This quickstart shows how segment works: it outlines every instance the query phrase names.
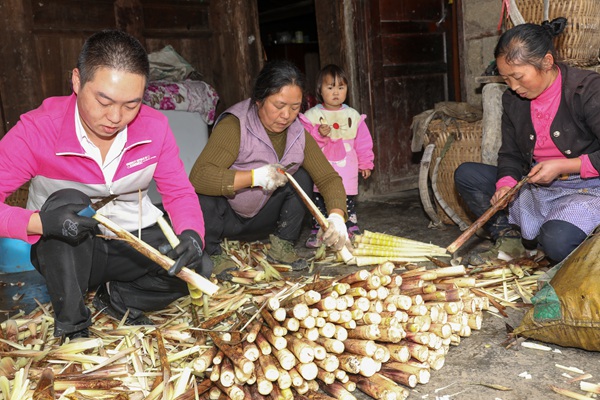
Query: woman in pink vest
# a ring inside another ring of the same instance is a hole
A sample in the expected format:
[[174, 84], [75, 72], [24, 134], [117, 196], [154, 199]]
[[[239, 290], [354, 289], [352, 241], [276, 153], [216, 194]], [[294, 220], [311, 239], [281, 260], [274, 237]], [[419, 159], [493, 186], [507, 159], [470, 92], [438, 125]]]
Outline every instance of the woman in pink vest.
[[218, 256], [221, 252], [220, 244], [223, 238], [252, 241], [269, 238], [271, 242], [269, 257], [275, 261], [289, 264], [295, 269], [303, 269], [308, 264], [296, 254], [293, 245], [300, 235], [305, 214], [305, 207], [294, 189], [278, 169], [290, 165], [288, 170], [308, 194], [312, 191], [313, 182], [320, 190], [328, 207], [328, 229], [320, 232], [325, 243], [334, 249], [342, 249], [348, 238], [345, 223], [347, 216], [345, 191], [340, 177], [331, 166], [310, 134], [306, 132], [298, 117], [304, 99], [305, 79], [297, 67], [286, 61], [275, 61], [267, 64], [257, 77], [251, 98], [233, 105], [218, 118], [209, 140], [193, 167], [190, 178], [198, 194], [205, 219], [206, 233], [206, 251], [215, 257], [215, 274], [235, 265]]

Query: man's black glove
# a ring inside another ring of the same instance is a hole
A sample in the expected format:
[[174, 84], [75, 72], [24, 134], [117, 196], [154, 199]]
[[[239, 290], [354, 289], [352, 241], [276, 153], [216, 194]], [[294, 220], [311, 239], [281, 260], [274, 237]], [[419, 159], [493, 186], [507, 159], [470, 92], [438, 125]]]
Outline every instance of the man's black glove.
[[86, 205], [78, 204], [67, 204], [51, 210], [40, 211], [39, 213], [42, 225], [42, 237], [53, 237], [73, 244], [78, 242], [87, 235], [94, 231], [99, 222], [89, 217], [79, 216], [77, 213], [83, 209]]
[[168, 274], [174, 276], [178, 274], [184, 266], [185, 266], [193, 270], [202, 270], [203, 261], [202, 257], [203, 253], [202, 249], [203, 243], [198, 233], [193, 230], [184, 230], [178, 237], [180, 241], [179, 245], [167, 252], [166, 255], [177, 262], [169, 269]]

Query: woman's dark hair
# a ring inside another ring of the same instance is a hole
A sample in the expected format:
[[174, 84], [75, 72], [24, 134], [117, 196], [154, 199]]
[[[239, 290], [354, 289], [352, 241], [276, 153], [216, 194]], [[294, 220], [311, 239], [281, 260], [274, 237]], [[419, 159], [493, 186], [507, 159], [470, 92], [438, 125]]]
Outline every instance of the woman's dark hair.
[[124, 32], [116, 30], [103, 30], [90, 36], [86, 41], [83, 46], [78, 59], [77, 66], [79, 73], [81, 86], [93, 79], [95, 73], [98, 69], [103, 67], [127, 72], [144, 76], [148, 81], [149, 73], [149, 62], [147, 52], [136, 38]]
[[291, 62], [282, 60], [268, 62], [259, 73], [255, 81], [252, 93], [252, 103], [262, 103], [268, 97], [279, 92], [283, 87], [291, 85], [298, 86], [301, 90], [304, 101], [306, 85], [304, 76], [295, 64]]
[[322, 104], [323, 100], [321, 93], [321, 89], [323, 85], [324, 80], [327, 76], [331, 76], [335, 84], [336, 81], [340, 81], [346, 85], [348, 85], [348, 79], [346, 74], [344, 70], [340, 67], [334, 64], [328, 64], [320, 70], [317, 78], [316, 87], [316, 97], [318, 102]]
[[542, 61], [545, 55], [550, 53], [556, 61], [556, 53], [553, 42], [553, 38], [563, 32], [566, 27], [567, 19], [562, 17], [549, 21], [544, 21], [541, 25], [528, 23], [518, 25], [506, 31], [500, 38], [495, 48], [494, 53], [494, 58], [505, 57], [506, 63], [519, 63], [532, 65], [538, 69], [542, 70]]

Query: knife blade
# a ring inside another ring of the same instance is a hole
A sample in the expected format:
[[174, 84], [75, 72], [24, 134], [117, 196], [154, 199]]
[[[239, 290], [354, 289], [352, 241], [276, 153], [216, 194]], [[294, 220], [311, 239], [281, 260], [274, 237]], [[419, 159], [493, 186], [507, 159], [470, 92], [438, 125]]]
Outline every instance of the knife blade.
[[96, 202], [89, 205], [80, 211], [79, 210], [78, 215], [88, 217], [92, 217], [96, 214], [97, 210], [98, 210], [119, 196], [118, 194], [114, 194], [105, 197]]
[[283, 167], [278, 169], [279, 172], [284, 174], [291, 168], [297, 164], [296, 162], [292, 162]]

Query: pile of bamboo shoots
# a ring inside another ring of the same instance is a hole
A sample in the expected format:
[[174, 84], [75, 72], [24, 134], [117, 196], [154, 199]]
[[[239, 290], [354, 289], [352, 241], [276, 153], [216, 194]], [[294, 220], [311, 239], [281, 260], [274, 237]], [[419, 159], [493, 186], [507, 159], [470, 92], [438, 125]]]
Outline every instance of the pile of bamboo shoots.
[[[412, 387], [429, 382], [431, 372], [442, 368], [449, 349], [481, 326], [483, 310], [489, 306], [488, 297], [480, 297], [458, 284], [467, 271], [461, 266], [425, 270], [417, 269], [396, 273], [394, 264], [386, 262], [370, 270], [363, 269], [339, 278], [303, 279], [297, 282], [280, 281], [255, 289], [238, 285], [235, 290], [214, 295], [220, 304], [226, 300], [230, 306], [210, 315], [217, 315], [208, 319], [186, 298], [174, 303], [170, 308], [150, 315], [157, 327], [126, 327], [100, 314], [95, 315], [91, 330], [92, 338], [62, 345], [52, 335], [52, 316], [44, 306], [28, 316], [21, 315], [2, 323], [0, 334], [0, 399], [82, 398], [125, 399], [238, 399], [253, 398], [330, 400], [335, 399], [355, 399], [352, 392], [357, 389], [376, 399], [394, 400], [407, 398]], [[214, 307], [214, 299], [207, 306]]]

